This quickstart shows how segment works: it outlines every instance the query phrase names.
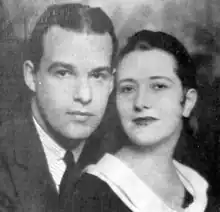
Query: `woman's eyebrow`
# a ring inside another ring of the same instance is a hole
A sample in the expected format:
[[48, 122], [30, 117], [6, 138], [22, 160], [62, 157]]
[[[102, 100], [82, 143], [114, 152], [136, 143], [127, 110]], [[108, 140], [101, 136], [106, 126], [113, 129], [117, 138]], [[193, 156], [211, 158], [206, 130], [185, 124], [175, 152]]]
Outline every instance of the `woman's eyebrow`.
[[151, 76], [150, 79], [152, 80], [156, 80], [160, 79], [161, 81], [161, 79], [169, 81], [172, 83], [174, 83], [174, 82], [170, 77], [162, 76]]
[[122, 79], [118, 81], [118, 83], [122, 83], [126, 82], [135, 83], [136, 81], [132, 78], [124, 78], [126, 79]]

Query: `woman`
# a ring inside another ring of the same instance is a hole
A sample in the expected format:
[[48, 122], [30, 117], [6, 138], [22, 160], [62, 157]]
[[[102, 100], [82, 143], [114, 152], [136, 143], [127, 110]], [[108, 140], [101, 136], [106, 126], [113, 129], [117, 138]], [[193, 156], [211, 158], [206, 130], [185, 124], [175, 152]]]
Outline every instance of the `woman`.
[[154, 32], [145, 30], [137, 33], [129, 39], [127, 44], [122, 50], [120, 54], [117, 68], [116, 85], [117, 90], [116, 95], [116, 103], [122, 127], [127, 137], [122, 147], [115, 155], [105, 154], [97, 164], [89, 166], [82, 175], [75, 188], [74, 195], [74, 211], [93, 212], [125, 212], [130, 211], [139, 212], [143, 211], [148, 212], [160, 212], [173, 211], [202, 212], [206, 210], [207, 206], [207, 191], [208, 185], [205, 179], [194, 170], [184, 165], [179, 163], [173, 159], [173, 154], [183, 127], [183, 120], [187, 120], [192, 112], [197, 100], [196, 81], [196, 71], [192, 60], [184, 47], [176, 38], [162, 32]]

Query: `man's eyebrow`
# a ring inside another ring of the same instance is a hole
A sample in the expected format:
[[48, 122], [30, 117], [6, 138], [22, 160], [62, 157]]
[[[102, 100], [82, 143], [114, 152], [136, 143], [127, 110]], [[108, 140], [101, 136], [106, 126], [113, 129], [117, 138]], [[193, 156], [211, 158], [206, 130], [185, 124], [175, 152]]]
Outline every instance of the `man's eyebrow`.
[[103, 67], [99, 67], [91, 70], [91, 72], [102, 72], [106, 71], [110, 74], [112, 74], [113, 73], [111, 68], [107, 66], [101, 66]]
[[159, 79], [162, 80], [160, 79], [164, 80], [167, 80], [171, 82], [171, 83], [175, 83], [174, 82], [171, 78], [164, 76], [154, 76], [150, 77], [151, 80], [155, 80]]
[[61, 67], [65, 69], [72, 70], [72, 71], [76, 69], [75, 68], [74, 66], [67, 63], [59, 62], [53, 62], [48, 68], [49, 73], [52, 69], [59, 67]]

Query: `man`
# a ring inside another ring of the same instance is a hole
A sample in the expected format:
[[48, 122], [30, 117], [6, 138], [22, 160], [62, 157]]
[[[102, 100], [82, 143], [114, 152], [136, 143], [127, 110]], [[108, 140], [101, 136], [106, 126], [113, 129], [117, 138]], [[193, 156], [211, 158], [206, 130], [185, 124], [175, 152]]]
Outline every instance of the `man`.
[[102, 154], [98, 141], [87, 140], [98, 127], [105, 111], [109, 96], [113, 88], [113, 76], [112, 71], [117, 48], [117, 43], [112, 24], [108, 16], [100, 9], [78, 4], [51, 5], [39, 19], [29, 39], [26, 57], [23, 66], [24, 80], [26, 84], [33, 93], [33, 97], [31, 101], [31, 111], [21, 117], [17, 117], [3, 124], [0, 134], [0, 206], [7, 211], [48, 212], [58, 210], [60, 185], [68, 167], [63, 159], [67, 152], [73, 156], [80, 170], [86, 165], [95, 161]]

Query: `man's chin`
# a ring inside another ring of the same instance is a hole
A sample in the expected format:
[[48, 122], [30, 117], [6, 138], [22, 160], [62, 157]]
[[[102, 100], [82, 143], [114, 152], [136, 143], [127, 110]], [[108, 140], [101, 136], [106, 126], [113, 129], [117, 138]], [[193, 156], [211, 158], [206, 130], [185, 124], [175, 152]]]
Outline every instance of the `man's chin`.
[[56, 140], [62, 145], [74, 143], [79, 143], [86, 140], [92, 135], [96, 128], [89, 126], [84, 126], [70, 125], [67, 127], [68, 126], [62, 127], [56, 127]]
[[57, 139], [58, 142], [63, 148], [68, 149], [73, 149], [80, 145], [80, 143], [84, 142], [84, 141], [88, 140], [89, 136], [90, 138], [91, 133], [87, 132], [86, 133], [84, 132], [74, 132], [76, 133], [70, 132], [72, 133], [68, 132], [64, 132], [66, 133], [61, 133], [61, 135], [60, 139]]
[[85, 140], [89, 138], [93, 132], [93, 130], [92, 129], [88, 129], [88, 128], [83, 130], [77, 129], [77, 128], [75, 129], [67, 132], [67, 134], [66, 132], [64, 136], [70, 139], [71, 140]]

